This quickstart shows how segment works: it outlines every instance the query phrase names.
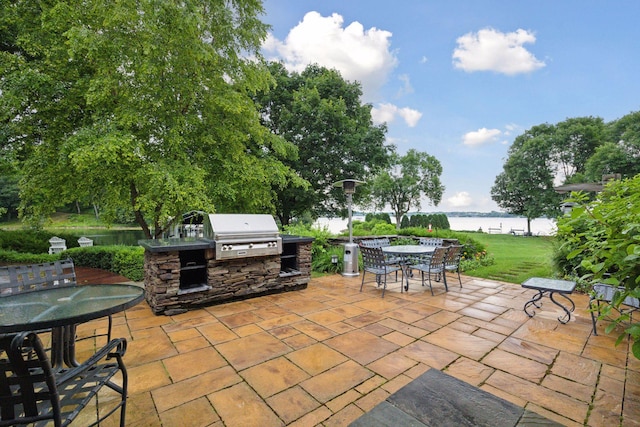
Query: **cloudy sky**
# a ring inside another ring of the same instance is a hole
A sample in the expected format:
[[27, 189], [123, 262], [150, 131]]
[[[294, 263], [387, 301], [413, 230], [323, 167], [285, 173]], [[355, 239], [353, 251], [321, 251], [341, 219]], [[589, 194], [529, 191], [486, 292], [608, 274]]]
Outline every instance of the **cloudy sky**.
[[435, 208], [424, 202], [422, 211], [490, 211], [499, 209], [490, 197], [490, 189], [502, 168], [508, 148], [516, 136], [533, 126], [543, 123], [554, 124], [571, 117], [598, 116], [608, 122], [640, 109], [640, 1], [551, 0], [529, 1], [499, 0], [264, 0], [266, 14], [262, 19], [273, 27], [263, 49], [266, 58], [283, 61], [290, 70], [302, 71], [310, 62], [339, 70], [346, 80], [361, 82], [364, 101], [373, 105], [373, 121], [388, 123], [387, 141], [396, 145], [401, 154], [412, 148], [434, 155], [443, 165], [443, 180], [446, 190], [440, 205]]

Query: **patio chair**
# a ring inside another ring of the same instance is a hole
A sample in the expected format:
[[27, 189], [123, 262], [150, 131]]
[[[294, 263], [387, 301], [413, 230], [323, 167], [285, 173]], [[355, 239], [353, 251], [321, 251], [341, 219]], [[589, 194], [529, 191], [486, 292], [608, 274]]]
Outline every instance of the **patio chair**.
[[421, 271], [422, 285], [423, 287], [425, 284], [425, 273], [427, 274], [429, 282], [429, 287], [433, 296], [433, 291], [431, 279], [431, 275], [436, 275], [438, 281], [442, 277], [446, 291], [448, 291], [445, 272], [445, 259], [448, 248], [439, 246], [441, 247], [436, 247], [434, 251], [428, 259], [423, 263], [412, 265], [411, 268]]
[[[611, 303], [617, 291], [622, 291], [623, 287], [617, 288], [611, 285], [601, 284], [597, 284], [593, 286], [593, 291], [590, 297], [589, 304], [592, 319], [593, 331], [594, 335], [597, 335], [596, 323], [601, 314], [600, 309], [600, 303], [602, 302]], [[640, 310], [640, 299], [629, 296], [625, 298], [616, 310], [621, 314], [628, 314], [631, 322], [632, 318], [633, 312]], [[623, 305], [628, 308], [620, 307]], [[597, 311], [597, 317], [595, 314]]]
[[[80, 366], [54, 373], [41, 342], [36, 333], [28, 332], [15, 335], [0, 335], [0, 426], [8, 426], [32, 424], [39, 425], [48, 425], [47, 420], [53, 421], [53, 425], [63, 427], [69, 425], [92, 400], [103, 386], [107, 386], [120, 395], [120, 401], [105, 414], [101, 413], [98, 420], [90, 425], [97, 425], [120, 408], [120, 426], [125, 427], [127, 383], [127, 374], [122, 358], [126, 348], [126, 339], [116, 339], [110, 342]], [[122, 387], [116, 384], [111, 380], [119, 371], [121, 375]]]
[[462, 288], [460, 272], [460, 261], [461, 259], [463, 246], [459, 245], [453, 245], [447, 247], [448, 249], [445, 257], [444, 264], [444, 270], [443, 274], [446, 274], [446, 272], [457, 272], [458, 277], [460, 286]]
[[[390, 242], [389, 238], [376, 238], [374, 239], [367, 239], [360, 242], [359, 246], [363, 247], [380, 248], [390, 246]], [[402, 261], [400, 258], [386, 254], [383, 254], [385, 258], [386, 263], [391, 266], [397, 266]], [[397, 281], [397, 272], [396, 270], [395, 280]]]
[[369, 247], [361, 245], [360, 248], [363, 258], [364, 268], [360, 292], [362, 290], [365, 280], [366, 272], [374, 274], [378, 286], [383, 286], [382, 297], [384, 297], [384, 293], [386, 289], [387, 281], [387, 275], [395, 271], [397, 279], [397, 271], [402, 269], [400, 267], [389, 264], [381, 248], [377, 247]]

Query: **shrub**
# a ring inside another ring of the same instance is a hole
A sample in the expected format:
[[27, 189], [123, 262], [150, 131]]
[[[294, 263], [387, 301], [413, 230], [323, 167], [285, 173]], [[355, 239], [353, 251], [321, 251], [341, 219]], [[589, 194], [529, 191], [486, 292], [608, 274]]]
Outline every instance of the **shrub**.
[[369, 213], [365, 215], [365, 220], [366, 222], [370, 222], [374, 220], [377, 220], [382, 221], [388, 224], [391, 224], [391, 219], [389, 214], [387, 213]]
[[14, 251], [22, 253], [28, 253], [32, 254], [47, 253], [50, 246], [49, 239], [55, 235], [56, 236], [66, 240], [66, 248], [79, 247], [77, 240], [80, 236], [76, 236], [72, 234], [64, 232], [54, 234], [50, 231], [30, 229], [21, 229], [19, 230], [0, 230], [0, 248]]
[[108, 271], [124, 276], [133, 281], [141, 281], [144, 277], [144, 251], [142, 247], [114, 245], [112, 246], [100, 246], [71, 248], [58, 254], [31, 254], [10, 250], [0, 249], [0, 262], [8, 264], [30, 264], [46, 262], [51, 262], [59, 259], [72, 258], [76, 266], [82, 266], [102, 269]]
[[285, 234], [315, 238], [312, 244], [312, 259], [316, 258], [326, 253], [331, 246], [329, 240], [332, 236], [327, 227], [315, 227], [305, 224], [300, 223], [296, 224], [285, 226], [283, 230]]
[[[633, 178], [609, 183], [593, 202], [589, 202], [585, 194], [573, 194], [569, 201], [576, 204], [570, 214], [559, 219], [557, 237], [561, 244], [557, 250], [562, 255], [566, 254], [567, 266], [572, 266], [573, 270], [581, 273], [581, 279], [588, 281], [591, 285], [601, 283], [623, 287], [624, 291], [609, 305], [616, 309], [627, 296], [640, 297], [640, 174]], [[628, 333], [634, 341], [632, 348], [634, 356], [640, 360], [640, 322], [627, 327], [624, 334], [619, 336], [617, 343], [621, 342]], [[629, 320], [629, 314], [619, 316], [611, 326], [610, 331], [619, 323]]]
[[[312, 270], [316, 272], [325, 273], [338, 273], [342, 271], [344, 263], [343, 254], [343, 250], [342, 246], [330, 246], [325, 252], [313, 257], [312, 260]], [[337, 264], [332, 263], [332, 257], [333, 255], [337, 256]]]

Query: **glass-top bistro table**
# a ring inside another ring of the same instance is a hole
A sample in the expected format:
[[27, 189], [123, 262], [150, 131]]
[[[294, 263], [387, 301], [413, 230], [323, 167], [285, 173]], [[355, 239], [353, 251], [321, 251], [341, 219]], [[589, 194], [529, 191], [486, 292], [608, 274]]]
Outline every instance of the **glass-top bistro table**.
[[399, 258], [399, 264], [402, 270], [406, 283], [404, 290], [408, 291], [409, 285], [409, 273], [408, 273], [412, 260], [418, 257], [431, 255], [435, 251], [435, 246], [417, 245], [399, 245], [395, 246], [385, 246], [381, 248], [385, 255], [391, 255]]
[[138, 286], [122, 284], [100, 284], [63, 287], [52, 287], [35, 291], [0, 297], [0, 334], [52, 329], [52, 365], [56, 368], [61, 368], [63, 363], [69, 366], [76, 366], [75, 355], [75, 330], [77, 324], [104, 317], [123, 311], [141, 302], [144, 297], [144, 289]]

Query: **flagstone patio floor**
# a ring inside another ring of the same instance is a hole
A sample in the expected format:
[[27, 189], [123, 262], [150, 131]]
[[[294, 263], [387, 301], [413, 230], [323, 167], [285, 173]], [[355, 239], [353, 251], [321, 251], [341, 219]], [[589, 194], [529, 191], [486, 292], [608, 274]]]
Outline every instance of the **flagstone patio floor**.
[[[384, 297], [369, 275], [361, 293], [361, 277], [328, 276], [312, 279], [307, 289], [206, 307], [174, 316], [153, 315], [146, 301], [114, 317], [113, 335], [129, 339], [125, 362], [129, 372], [127, 426], [346, 426], [429, 369], [437, 369], [550, 419], [568, 426], [640, 426], [640, 362], [631, 355], [628, 339], [615, 347], [616, 333], [604, 334], [605, 321], [598, 322], [598, 335], [593, 335], [587, 295], [572, 295], [576, 309], [567, 325], [559, 323], [560, 310], [547, 297], [531, 319], [523, 311], [523, 305], [535, 292], [513, 284], [462, 276], [462, 288], [452, 276], [446, 293], [441, 283], [434, 283], [434, 296], [416, 280], [412, 280], [410, 291], [401, 294], [399, 282], [390, 284]], [[80, 326], [78, 334], [92, 334], [105, 328], [106, 321], [97, 321]], [[94, 351], [84, 341], [79, 342], [80, 359]], [[100, 411], [109, 406], [111, 395], [99, 395]], [[113, 415], [108, 422], [117, 425], [118, 417]]]

